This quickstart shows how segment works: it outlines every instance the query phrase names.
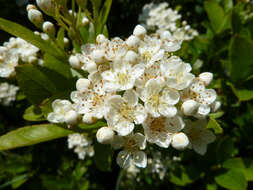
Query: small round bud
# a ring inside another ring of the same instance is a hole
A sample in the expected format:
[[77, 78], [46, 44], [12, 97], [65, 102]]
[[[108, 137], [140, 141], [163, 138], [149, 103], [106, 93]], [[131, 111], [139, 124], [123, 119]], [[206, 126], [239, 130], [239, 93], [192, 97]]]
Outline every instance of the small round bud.
[[97, 67], [96, 63], [92, 62], [88, 63], [86, 66], [86, 70], [90, 73], [97, 71]]
[[84, 78], [81, 78], [77, 80], [76, 84], [76, 88], [78, 91], [83, 92], [87, 90], [90, 85], [90, 81], [88, 79]]
[[53, 37], [55, 36], [55, 29], [54, 24], [48, 21], [47, 21], [45, 22], [44, 22], [42, 27], [43, 31], [44, 32], [50, 36]]
[[127, 52], [124, 58], [126, 62], [132, 63], [136, 63], [138, 58], [138, 56], [135, 52], [130, 50], [130, 51]]
[[181, 107], [181, 110], [184, 114], [188, 116], [193, 115], [196, 111], [198, 107], [198, 103], [196, 101], [192, 100], [188, 100], [184, 102], [183, 103]]
[[172, 38], [172, 36], [170, 32], [169, 31], [165, 31], [160, 34], [160, 38], [163, 40], [168, 40]]
[[204, 72], [199, 75], [199, 79], [204, 82], [207, 87], [212, 81], [213, 79], [213, 74], [209, 72]]
[[99, 34], [96, 38], [96, 42], [99, 44], [101, 44], [107, 41], [107, 39], [103, 34]]
[[135, 49], [138, 48], [140, 42], [139, 38], [133, 35], [131, 35], [126, 41], [127, 46], [131, 49]]
[[95, 62], [99, 64], [102, 63], [106, 62], [105, 61], [104, 51], [100, 50], [94, 50], [92, 53], [92, 57]]
[[47, 34], [43, 33], [40, 34], [40, 35], [43, 40], [48, 41], [49, 40], [49, 36]]
[[78, 118], [78, 115], [76, 111], [72, 110], [71, 110], [67, 112], [65, 116], [65, 122], [68, 124], [72, 125], [76, 123]]
[[110, 144], [114, 136], [114, 134], [113, 130], [109, 127], [103, 127], [99, 129], [96, 134], [97, 141], [102, 144]]
[[189, 140], [187, 136], [184, 133], [180, 132], [181, 133], [174, 134], [172, 138], [172, 147], [179, 150], [185, 149], [189, 144]]
[[87, 17], [83, 17], [81, 22], [82, 24], [82, 26], [87, 26], [89, 23], [89, 19]]
[[30, 9], [28, 12], [28, 19], [35, 25], [39, 27], [41, 27], [41, 26], [43, 22], [43, 17], [42, 13], [38, 10], [34, 9]]
[[137, 37], [141, 39], [145, 37], [144, 36], [146, 35], [146, 30], [143, 26], [139, 25], [137, 25], [134, 29], [133, 34]]
[[212, 112], [216, 112], [221, 106], [221, 102], [219, 101], [215, 101], [211, 106], [211, 108]]
[[28, 4], [26, 7], [27, 12], [32, 9], [36, 9], [35, 10], [37, 9], [35, 5], [31, 4]]
[[64, 46], [68, 46], [69, 44], [69, 39], [65, 37], [64, 38]]
[[54, 0], [36, 0], [37, 4], [41, 10], [45, 13], [50, 16], [53, 16], [55, 12], [55, 4]]
[[96, 120], [93, 116], [92, 114], [88, 113], [87, 113], [83, 116], [82, 121], [87, 124], [91, 124], [95, 122], [96, 122]]
[[69, 62], [72, 67], [78, 69], [82, 68], [81, 67], [81, 63], [77, 56], [73, 55], [72, 54], [69, 58]]

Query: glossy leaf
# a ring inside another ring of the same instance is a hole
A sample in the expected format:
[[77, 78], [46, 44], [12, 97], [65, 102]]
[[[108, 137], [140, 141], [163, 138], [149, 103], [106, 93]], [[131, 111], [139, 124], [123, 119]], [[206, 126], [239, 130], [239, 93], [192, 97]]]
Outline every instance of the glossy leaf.
[[0, 150], [6, 150], [15, 148], [20, 147], [27, 146], [47, 141], [63, 137], [68, 135], [72, 133], [72, 131], [65, 129], [62, 128], [54, 124], [43, 124], [39, 125], [27, 126], [10, 132], [0, 137]]
[[46, 120], [43, 115], [40, 109], [35, 107], [36, 106], [31, 105], [33, 106], [28, 107], [25, 111], [24, 115], [23, 116], [24, 119], [30, 121], [41, 121]]
[[211, 129], [213, 129], [216, 134], [220, 134], [224, 131], [223, 130], [219, 124], [214, 118], [210, 117], [209, 121], [206, 128]]

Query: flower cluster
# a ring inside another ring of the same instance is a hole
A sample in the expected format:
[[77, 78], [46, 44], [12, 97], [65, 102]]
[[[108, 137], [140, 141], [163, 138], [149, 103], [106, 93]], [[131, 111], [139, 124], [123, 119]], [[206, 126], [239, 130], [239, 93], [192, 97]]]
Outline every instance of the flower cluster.
[[171, 9], [173, 8], [168, 8], [168, 3], [164, 2], [163, 3], [157, 4], [149, 3], [151, 4], [146, 4], [143, 8], [143, 12], [139, 16], [139, 21], [144, 24], [147, 29], [160, 33], [167, 30], [171, 32], [174, 37], [179, 40], [191, 40], [196, 36], [198, 35], [198, 32], [190, 27], [190, 25], [188, 25], [186, 21], [184, 21], [180, 22], [181, 16], [178, 12], [178, 11]]
[[32, 63], [36, 61], [38, 61], [37, 54], [39, 51], [39, 49], [31, 44], [20, 38], [17, 38], [11, 37], [8, 42], [4, 42], [3, 46], [0, 46], [0, 77], [7, 78], [12, 76], [15, 75], [15, 67], [19, 64], [20, 60], [21, 62]]
[[[212, 89], [206, 88], [212, 82], [213, 74], [206, 72], [201, 74], [197, 77], [191, 73], [191, 65], [182, 61], [178, 56], [172, 54], [180, 48], [180, 41], [171, 36], [169, 32], [165, 31], [159, 35], [147, 35], [144, 27], [137, 25], [134, 30], [132, 35], [125, 40], [116, 37], [109, 41], [104, 35], [97, 35], [96, 44], [87, 44], [82, 47], [82, 53], [72, 55], [69, 59], [70, 64], [75, 68], [81, 69], [89, 73], [88, 78], [80, 78], [76, 84], [76, 90], [71, 93], [71, 99], [73, 103], [67, 100], [55, 100], [53, 103], [53, 112], [48, 115], [48, 120], [52, 122], [64, 122], [71, 125], [81, 122], [90, 124], [102, 119], [106, 120], [107, 126], [100, 128], [97, 132], [96, 136], [99, 143], [106, 144], [110, 144], [116, 149], [121, 149], [117, 157], [117, 163], [122, 167], [129, 167], [131, 163], [139, 167], [146, 167], [147, 163], [147, 157], [144, 151], [146, 147], [147, 142], [152, 143], [163, 148], [167, 148], [171, 145], [175, 149], [181, 150], [187, 147], [192, 148], [202, 155], [206, 150], [206, 145], [214, 140], [214, 136], [211, 131], [207, 131], [203, 125], [194, 124], [193, 131], [192, 128], [187, 126], [187, 121], [192, 117], [203, 120], [211, 112], [216, 112], [220, 105], [220, 102], [216, 101], [216, 92]], [[208, 139], [204, 140], [207, 135]]]
[[87, 154], [90, 158], [91, 157], [94, 155], [94, 149], [92, 145], [90, 144], [92, 143], [91, 139], [87, 137], [87, 135], [76, 133], [75, 133], [68, 136], [68, 148], [70, 149], [74, 149], [74, 151], [78, 156], [79, 160], [80, 159], [84, 160]]
[[5, 105], [3, 106], [8, 106], [12, 103], [11, 102], [15, 101], [16, 98], [16, 94], [19, 89], [17, 86], [10, 84], [6, 82], [0, 84], [0, 104]]

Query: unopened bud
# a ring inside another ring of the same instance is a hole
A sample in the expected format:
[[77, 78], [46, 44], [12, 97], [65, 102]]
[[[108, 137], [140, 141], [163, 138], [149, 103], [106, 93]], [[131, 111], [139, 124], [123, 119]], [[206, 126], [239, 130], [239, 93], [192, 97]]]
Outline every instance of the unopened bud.
[[45, 13], [50, 16], [53, 16], [55, 13], [55, 1], [53, 0], [36, 0], [37, 4], [41, 10]]
[[93, 72], [97, 71], [97, 67], [96, 63], [92, 62], [91, 62], [87, 64], [85, 68], [89, 73], [93, 73]]
[[64, 38], [64, 46], [68, 46], [69, 44], [69, 39], [65, 37]]
[[38, 10], [34, 9], [30, 9], [28, 12], [28, 18], [32, 23], [38, 27], [42, 27], [41, 26], [43, 22], [43, 17], [42, 13]]
[[72, 110], [71, 110], [67, 112], [65, 116], [65, 122], [68, 124], [72, 125], [76, 123], [78, 118], [78, 115], [76, 111]]
[[43, 31], [44, 32], [50, 36], [50, 37], [54, 37], [55, 35], [55, 29], [54, 24], [48, 21], [44, 22], [42, 27]]
[[189, 140], [187, 136], [184, 133], [180, 132], [181, 133], [174, 134], [172, 138], [172, 147], [179, 150], [185, 149], [189, 144]]
[[196, 101], [192, 100], [188, 100], [184, 102], [183, 103], [181, 107], [181, 110], [184, 114], [188, 116], [193, 115], [196, 111], [198, 107], [198, 103]]
[[99, 129], [96, 134], [97, 141], [102, 144], [110, 144], [114, 136], [114, 134], [113, 130], [109, 127], [103, 127]]
[[107, 39], [103, 34], [99, 34], [96, 38], [96, 42], [99, 44], [101, 44], [107, 41]]
[[27, 12], [32, 9], [37, 9], [35, 5], [31, 4], [28, 4], [26, 7]]
[[199, 79], [204, 82], [207, 87], [212, 81], [213, 79], [213, 74], [209, 72], [204, 72], [199, 75]]
[[140, 42], [139, 38], [133, 35], [131, 35], [126, 41], [127, 46], [131, 49], [135, 49], [138, 48]]
[[132, 63], [136, 63], [138, 58], [138, 56], [135, 52], [130, 50], [130, 51], [127, 52], [124, 58], [126, 62]]
[[87, 17], [83, 17], [81, 22], [82, 24], [82, 26], [87, 26], [89, 23], [89, 19]]
[[88, 79], [84, 78], [81, 78], [77, 80], [76, 84], [76, 88], [78, 91], [83, 92], [87, 90], [90, 85], [90, 81]]
[[69, 58], [69, 62], [72, 67], [78, 69], [82, 68], [81, 67], [81, 63], [77, 56], [73, 55], [72, 54]]
[[134, 29], [133, 34], [137, 37], [141, 39], [143, 39], [146, 34], [146, 30], [143, 26], [139, 25], [137, 25]]

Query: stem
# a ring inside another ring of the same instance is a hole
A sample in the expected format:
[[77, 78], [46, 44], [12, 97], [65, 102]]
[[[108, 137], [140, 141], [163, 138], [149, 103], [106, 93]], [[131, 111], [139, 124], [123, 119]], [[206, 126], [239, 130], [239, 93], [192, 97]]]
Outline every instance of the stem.
[[119, 190], [120, 186], [120, 183], [124, 173], [124, 169], [121, 169], [118, 176], [116, 184], [115, 190]]

